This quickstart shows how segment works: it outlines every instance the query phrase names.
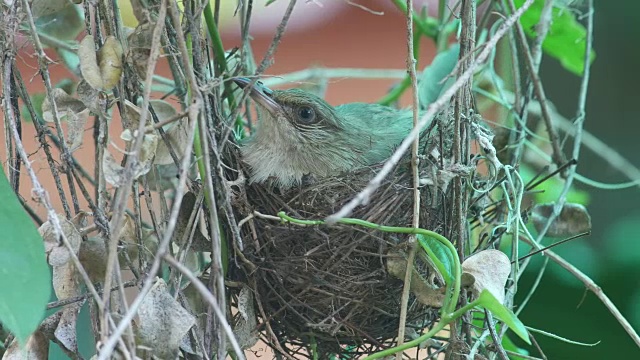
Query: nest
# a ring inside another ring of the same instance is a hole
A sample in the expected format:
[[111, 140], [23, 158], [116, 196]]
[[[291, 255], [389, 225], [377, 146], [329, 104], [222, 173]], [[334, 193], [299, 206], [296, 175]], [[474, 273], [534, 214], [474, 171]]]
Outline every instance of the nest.
[[[347, 225], [302, 226], [278, 222], [270, 219], [257, 216], [242, 228], [246, 248], [243, 255], [252, 265], [244, 270], [256, 295], [256, 301], [264, 313], [263, 323], [269, 322], [272, 334], [264, 339], [273, 346], [300, 355], [304, 353], [300, 348], [314, 343], [319, 354], [340, 354], [354, 357], [391, 346], [397, 337], [403, 281], [387, 272], [387, 259], [402, 253], [409, 235], [388, 233], [373, 229]], [[311, 180], [302, 185], [283, 192], [264, 184], [251, 184], [246, 187], [246, 204], [242, 204], [239, 216], [243, 218], [256, 212], [273, 215], [283, 210], [290, 216], [300, 219], [323, 219], [337, 211], [366, 185], [379, 170], [378, 166], [358, 170], [341, 176]], [[383, 225], [411, 227], [414, 196], [409, 164], [405, 160], [370, 198], [368, 204], [357, 208], [351, 217]], [[447, 221], [452, 221], [446, 213], [451, 207], [450, 190], [435, 178], [441, 166], [440, 160], [432, 156], [425, 155], [420, 163], [421, 178], [432, 179], [421, 190], [421, 226], [451, 237]], [[438, 308], [427, 306], [417, 300], [412, 293], [408, 306], [407, 326], [421, 331], [437, 320]], [[423, 154], [449, 154], [451, 144], [439, 140], [453, 138], [442, 129], [431, 131], [421, 138]], [[427, 264], [415, 265], [425, 279], [434, 275]], [[274, 334], [280, 344], [272, 343]]]

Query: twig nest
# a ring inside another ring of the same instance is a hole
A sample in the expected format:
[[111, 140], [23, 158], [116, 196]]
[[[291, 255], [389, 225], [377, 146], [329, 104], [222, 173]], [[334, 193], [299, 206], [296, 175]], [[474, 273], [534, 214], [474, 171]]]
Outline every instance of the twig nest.
[[[388, 269], [389, 259], [396, 261], [394, 266], [406, 264], [408, 235], [384, 232], [370, 228], [342, 225], [303, 226], [283, 223], [259, 214], [274, 216], [282, 210], [294, 218], [320, 220], [336, 212], [363, 188], [380, 169], [380, 165], [332, 177], [313, 179], [286, 191], [264, 184], [248, 184], [237, 201], [244, 197], [245, 203], [236, 203], [237, 218], [253, 217], [241, 229], [245, 247], [243, 254], [245, 273], [253, 290], [264, 321], [269, 323], [272, 333], [266, 336], [267, 342], [274, 337], [281, 343], [271, 346], [286, 348], [299, 355], [298, 348], [315, 344], [322, 354], [345, 353], [343, 346], [349, 346], [349, 357], [390, 346], [395, 342], [400, 321], [400, 308], [404, 276]], [[423, 134], [420, 173], [421, 227], [438, 232], [448, 237], [452, 236], [451, 217], [445, 213], [453, 207], [449, 196], [451, 179], [465, 174], [450, 167], [445, 159], [450, 158], [451, 136], [444, 130], [441, 138], [438, 131], [432, 129], [431, 136]], [[357, 208], [351, 217], [383, 225], [411, 227], [414, 196], [409, 161], [404, 161], [381, 185], [368, 200], [368, 204]], [[408, 306], [407, 327], [421, 330], [430, 326], [438, 316], [439, 307], [426, 305], [415, 296], [423, 292], [412, 288]], [[440, 290], [444, 285], [424, 258], [418, 257], [413, 266], [422, 289]], [[437, 297], [443, 294], [434, 294], [434, 304], [438, 304]]]
[[[268, 323], [266, 341], [277, 338], [279, 343], [272, 346], [300, 355], [300, 348], [314, 344], [321, 354], [345, 354], [344, 345], [349, 347], [348, 356], [355, 356], [391, 346], [395, 343], [400, 322], [400, 308], [403, 286], [403, 270], [407, 264], [409, 235], [385, 232], [376, 229], [340, 224], [334, 225], [302, 226], [274, 220], [273, 216], [282, 210], [295, 219], [321, 220], [336, 212], [366, 186], [380, 169], [379, 165], [331, 177], [312, 179], [286, 191], [264, 184], [247, 184], [236, 199], [237, 219], [250, 219], [240, 227], [245, 248], [239, 262], [256, 297], [256, 303], [264, 323]], [[451, 214], [453, 207], [451, 182], [458, 177], [470, 176], [474, 168], [450, 162], [453, 135], [451, 121], [437, 122], [445, 127], [426, 130], [421, 137], [420, 168], [420, 226], [452, 239], [458, 238]], [[414, 196], [410, 162], [405, 160], [384, 181], [368, 200], [367, 204], [356, 208], [350, 217], [388, 226], [412, 227]], [[436, 320], [443, 295], [443, 282], [424, 257], [416, 256], [412, 280], [419, 285], [411, 288], [406, 326], [419, 331], [429, 327]]]
[[[365, 345], [379, 347], [397, 336], [403, 281], [387, 271], [386, 265], [389, 258], [402, 260], [408, 253], [404, 249], [408, 235], [386, 233], [373, 229], [343, 225], [329, 226], [300, 226], [257, 218], [254, 220], [255, 244], [245, 255], [258, 268], [250, 275], [255, 281], [255, 291], [274, 332], [279, 339], [302, 344], [312, 344], [312, 338], [328, 352], [338, 353], [341, 345]], [[261, 213], [274, 214], [284, 209], [292, 216], [305, 219], [322, 219], [337, 210], [354, 194], [354, 190], [366, 185], [372, 170], [368, 169], [351, 174], [346, 178], [326, 178], [311, 186], [301, 187], [279, 196], [271, 190], [260, 185], [250, 186], [248, 194]], [[401, 175], [390, 180], [370, 199], [373, 205], [359, 208], [354, 217], [377, 223], [398, 226], [410, 226], [412, 193], [409, 176]], [[430, 325], [439, 309], [426, 306], [411, 294], [407, 325], [421, 329]], [[426, 211], [423, 215], [424, 223], [434, 228], [441, 227], [439, 217]], [[421, 272], [421, 278], [434, 280], [433, 271], [425, 264], [415, 265]], [[428, 285], [437, 288], [444, 285], [436, 282]], [[430, 202], [427, 190], [422, 201]]]

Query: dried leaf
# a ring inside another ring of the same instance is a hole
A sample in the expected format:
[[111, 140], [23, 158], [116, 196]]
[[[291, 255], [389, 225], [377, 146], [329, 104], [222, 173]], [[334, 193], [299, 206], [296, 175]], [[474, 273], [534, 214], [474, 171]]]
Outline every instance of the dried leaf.
[[49, 339], [40, 331], [35, 331], [29, 338], [24, 346], [20, 346], [17, 340], [14, 340], [3, 355], [2, 360], [45, 360], [49, 359]]
[[80, 295], [81, 291], [80, 286], [80, 276], [75, 266], [71, 261], [61, 266], [54, 266], [52, 269], [52, 284], [57, 298], [61, 300]]
[[76, 92], [79, 100], [89, 109], [95, 114], [106, 115], [104, 111], [105, 107], [104, 101], [100, 96], [100, 92], [89, 85], [85, 80], [81, 80], [78, 84]]
[[[466, 277], [473, 276], [473, 294], [477, 297], [484, 289], [488, 290], [502, 305], [504, 302], [504, 288], [511, 269], [511, 264], [509, 259], [505, 254], [498, 250], [489, 249], [477, 253], [466, 259], [462, 264], [463, 276]], [[472, 280], [466, 280], [467, 284]]]
[[155, 165], [152, 169], [146, 176], [147, 181], [149, 185], [150, 190], [155, 191], [163, 191], [177, 188], [176, 187], [178, 182], [178, 167], [174, 163], [166, 165]]
[[[174, 244], [182, 245], [188, 242], [189, 237], [192, 232], [192, 227], [189, 226], [189, 220], [196, 204], [196, 195], [192, 192], [187, 192], [183, 197], [180, 208], [173, 238]], [[205, 235], [199, 229], [197, 220], [191, 225], [198, 227], [194, 232], [191, 248], [196, 251], [211, 251], [211, 243]]]
[[[591, 230], [591, 219], [587, 210], [583, 205], [575, 203], [566, 203], [563, 207], [560, 213], [554, 220], [550, 226], [546, 235], [550, 237], [566, 237], [580, 234]], [[553, 211], [555, 205], [551, 202], [546, 204], [539, 204], [535, 206], [532, 212], [532, 219], [534, 226], [539, 233], [544, 229]]]
[[[434, 284], [430, 283], [414, 269], [412, 275], [410, 288], [418, 301], [425, 305], [435, 307], [441, 307], [443, 303], [445, 287], [438, 288]], [[403, 281], [407, 270], [407, 262], [404, 252], [395, 250], [390, 252], [386, 262], [386, 268], [389, 274]]]
[[77, 318], [83, 303], [75, 303], [65, 307], [62, 311], [62, 316], [58, 324], [54, 333], [55, 338], [58, 340], [58, 344], [64, 346], [68, 352], [78, 354], [78, 345], [76, 331]]
[[104, 281], [106, 273], [107, 251], [105, 244], [102, 238], [95, 237], [91, 237], [82, 242], [79, 252], [79, 259], [84, 268], [93, 282], [99, 282]]
[[113, 156], [109, 151], [105, 151], [103, 156], [102, 163], [102, 167], [105, 179], [107, 182], [115, 187], [121, 187], [124, 183], [124, 168], [117, 162]]
[[[175, 154], [179, 160], [184, 156], [184, 152], [188, 139], [188, 134], [181, 121], [170, 124], [165, 131], [166, 136], [168, 141], [175, 153]], [[160, 139], [156, 152], [156, 156], [153, 162], [157, 165], [164, 165], [175, 164], [165, 140]]]
[[[134, 167], [134, 179], [146, 174], [150, 171], [157, 146], [158, 138], [156, 134], [145, 134], [143, 138], [143, 142], [138, 161]], [[123, 186], [125, 179], [125, 170], [115, 159], [109, 151], [105, 151], [102, 161], [103, 171], [107, 182], [116, 187]], [[134, 140], [136, 135], [127, 130], [121, 134], [121, 138], [128, 140]]]
[[141, 22], [128, 37], [129, 48], [127, 56], [127, 61], [132, 65], [139, 77], [145, 79], [148, 65], [148, 60], [151, 53], [152, 37], [153, 29], [155, 25], [147, 22]]
[[[52, 91], [52, 96], [55, 102], [58, 113], [58, 118], [62, 120], [67, 114], [68, 109], [74, 113], [78, 113], [82, 111], [86, 108], [82, 101], [76, 99], [68, 94], [61, 88], [54, 88]], [[43, 119], [48, 122], [54, 122], [53, 107], [49, 100], [49, 96], [46, 96], [42, 104]]]
[[[127, 261], [124, 252], [125, 252], [132, 263], [138, 258], [139, 248], [137, 241], [135, 222], [133, 218], [129, 214], [125, 214], [125, 216], [119, 230], [118, 240], [119, 246], [119, 259], [121, 268], [127, 268]], [[116, 229], [112, 229], [112, 233], [116, 231]]]
[[80, 61], [80, 68], [83, 78], [89, 85], [95, 89], [104, 91], [113, 88], [119, 81], [122, 71], [122, 62], [123, 50], [119, 41], [114, 36], [108, 36], [103, 45], [97, 53], [95, 50], [94, 40], [91, 35], [87, 35], [81, 42], [78, 50], [78, 54]]
[[[187, 138], [187, 132], [180, 122], [178, 121], [165, 125], [163, 129], [170, 144], [179, 158], [183, 156], [185, 145]], [[125, 101], [125, 114], [128, 121], [125, 127], [130, 130], [122, 134], [121, 138], [126, 141], [131, 141], [134, 137], [134, 132], [138, 129], [142, 111], [139, 107], [128, 101]], [[177, 113], [174, 107], [170, 104], [162, 100], [151, 100], [150, 104], [157, 118], [160, 122], [174, 117]], [[154, 150], [155, 157], [153, 163], [159, 165], [173, 164], [174, 162], [166, 145], [165, 141], [160, 138], [159, 131], [152, 134], [157, 135], [158, 141], [157, 147]], [[147, 115], [145, 123], [148, 132], [150, 132], [151, 125], [154, 121], [151, 112], [147, 110]]]
[[[43, 223], [38, 230], [44, 241], [46, 254], [49, 265], [54, 266], [64, 265], [70, 261], [70, 255], [68, 249], [60, 242], [53, 226], [49, 220], [48, 222]], [[81, 235], [74, 224], [66, 219], [63, 214], [58, 214], [58, 218], [63, 232], [71, 246], [72, 250], [77, 254], [79, 250], [82, 239]]]
[[89, 117], [90, 113], [89, 109], [86, 109], [78, 113], [73, 113], [69, 108], [67, 111], [67, 115], [68, 133], [66, 137], [65, 142], [70, 152], [77, 150], [81, 146], [83, 138], [84, 132], [84, 128]]
[[175, 358], [182, 339], [195, 323], [195, 318], [174, 299], [169, 293], [166, 283], [162, 279], [158, 279], [140, 306], [139, 313], [139, 322], [137, 328], [137, 333], [143, 345], [149, 346], [152, 350], [153, 354], [161, 358]]
[[78, 50], [78, 54], [80, 62], [80, 67], [81, 73], [84, 79], [89, 85], [95, 89], [102, 90], [104, 83], [99, 68], [97, 54], [95, 50], [94, 38], [90, 35], [86, 35], [80, 43]]
[[135, 177], [136, 179], [141, 176], [147, 174], [150, 170], [153, 164], [153, 161], [157, 147], [158, 141], [158, 135], [154, 134], [145, 134], [144, 136], [142, 148], [140, 153], [139, 160], [138, 164], [136, 168]]
[[103, 83], [103, 90], [107, 90], [112, 88], [118, 84], [122, 71], [122, 65], [123, 49], [119, 41], [114, 36], [108, 36], [98, 54], [100, 72]]
[[[137, 131], [139, 127], [139, 124], [142, 112], [138, 106], [127, 100], [125, 100], [124, 105], [125, 118], [126, 118], [125, 128], [131, 131]], [[152, 121], [151, 115], [148, 111], [145, 121], [145, 126], [150, 126]]]
[[238, 297], [238, 311], [239, 315], [234, 327], [233, 331], [242, 349], [248, 349], [254, 346], [260, 338], [257, 331], [256, 332], [257, 324], [253, 294], [248, 286], [243, 286]]

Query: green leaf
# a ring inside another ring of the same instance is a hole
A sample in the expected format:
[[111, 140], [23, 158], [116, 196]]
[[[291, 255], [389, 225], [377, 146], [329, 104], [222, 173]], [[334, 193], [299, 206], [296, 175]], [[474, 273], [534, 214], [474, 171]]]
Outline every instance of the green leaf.
[[[502, 345], [503, 349], [519, 354], [524, 355], [530, 355], [529, 351], [516, 345], [506, 333], [502, 338]], [[519, 357], [515, 356], [510, 356], [510, 358], [515, 359], [519, 359]]]
[[75, 76], [80, 76], [80, 61], [78, 56], [76, 52], [70, 51], [61, 47], [60, 48], [56, 48], [56, 50], [58, 57], [68, 70], [69, 69]]
[[[439, 241], [423, 234], [418, 234], [417, 238], [422, 248], [429, 254], [429, 250], [435, 255], [436, 259], [431, 259], [441, 273], [445, 282], [449, 286], [451, 286], [455, 280], [454, 278], [455, 260], [449, 249]], [[438, 267], [438, 261], [442, 265]]]
[[45, 256], [44, 244], [34, 224], [17, 199], [0, 165], [0, 205], [0, 228], [4, 232], [0, 244], [0, 322], [14, 334], [23, 345], [31, 333], [35, 330], [44, 317], [46, 305], [51, 295], [51, 278]]
[[[502, 338], [501, 344], [504, 349], [511, 352], [524, 355], [529, 355], [529, 351], [516, 345], [510, 338], [509, 334], [505, 334]], [[479, 313], [472, 317], [472, 325], [480, 328], [484, 328], [485, 318], [485, 313]], [[496, 329], [499, 333], [501, 328], [502, 324], [497, 324]], [[518, 357], [514, 356], [510, 356], [511, 359], [521, 359]]]
[[527, 331], [523, 323], [518, 319], [514, 313], [503, 305], [487, 290], [483, 290], [476, 301], [478, 305], [486, 309], [503, 322], [524, 341], [528, 344], [531, 345]]
[[[45, 99], [45, 93], [35, 93], [30, 96], [31, 98], [31, 102], [34, 108], [37, 117], [42, 119], [42, 105]], [[23, 105], [21, 111], [22, 119], [27, 122], [31, 122], [34, 120], [31, 115], [31, 114], [28, 110], [26, 105]]]
[[437, 54], [430, 65], [425, 68], [420, 78], [418, 91], [420, 104], [422, 108], [426, 108], [438, 98], [445, 87], [447, 76], [453, 71], [458, 59], [460, 47], [458, 43], [454, 44], [448, 49]]
[[82, 8], [68, 1], [59, 11], [51, 12], [46, 12], [42, 14], [34, 14], [35, 19], [35, 23], [38, 33], [42, 35], [41, 40], [44, 45], [55, 47], [58, 43], [73, 40], [77, 37], [84, 28], [84, 18]]
[[[584, 60], [586, 48], [586, 29], [576, 20], [575, 15], [568, 7], [563, 7], [555, 6], [552, 10], [552, 22], [547, 36], [542, 45], [543, 51], [550, 56], [559, 60], [563, 67], [569, 71], [577, 75], [582, 75], [584, 68]], [[536, 0], [533, 4], [523, 15], [519, 20], [528, 36], [533, 38], [536, 37], [535, 27], [539, 23], [545, 0]], [[516, 7], [521, 7], [525, 0], [514, 0]], [[595, 58], [595, 52], [591, 51], [590, 58], [591, 63]]]

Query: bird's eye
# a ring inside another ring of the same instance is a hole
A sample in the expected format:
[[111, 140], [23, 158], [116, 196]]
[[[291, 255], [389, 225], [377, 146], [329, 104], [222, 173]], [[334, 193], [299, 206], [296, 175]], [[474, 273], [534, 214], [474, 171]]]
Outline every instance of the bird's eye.
[[316, 117], [316, 115], [315, 110], [311, 107], [307, 106], [303, 106], [297, 109], [297, 114], [298, 118], [301, 123], [309, 124], [314, 122]]

